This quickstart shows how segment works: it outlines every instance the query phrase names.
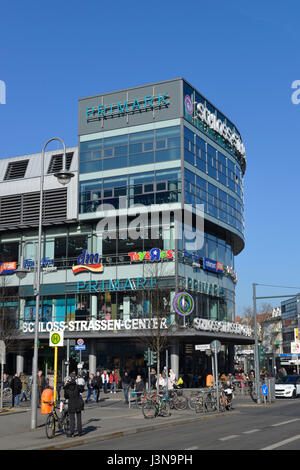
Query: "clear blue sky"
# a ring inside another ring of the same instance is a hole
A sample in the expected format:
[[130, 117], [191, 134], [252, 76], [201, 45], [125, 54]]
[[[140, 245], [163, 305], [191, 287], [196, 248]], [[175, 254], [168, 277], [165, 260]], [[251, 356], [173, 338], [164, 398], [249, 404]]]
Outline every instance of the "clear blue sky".
[[[250, 2], [216, 0], [212, 2], [200, 0], [185, 2], [175, 0], [153, 1], [149, 3], [138, 1], [58, 1], [44, 2], [15, 0], [1, 5], [0, 50], [0, 79], [7, 83], [7, 104], [0, 106], [0, 157], [4, 157], [39, 152], [47, 138], [60, 135], [68, 146], [77, 145], [77, 99], [81, 97], [151, 82], [183, 76], [236, 123], [242, 135], [247, 150], [247, 167], [245, 183], [246, 248], [235, 260], [239, 279], [236, 291], [236, 314], [252, 303], [252, 282], [292, 286], [300, 285], [299, 273], [300, 261], [299, 243], [300, 231], [298, 194], [300, 171], [299, 154], [300, 106], [291, 103], [292, 81], [300, 79], [299, 32], [300, 5], [294, 0], [287, 2], [254, 0]], [[261, 288], [258, 292], [262, 295], [279, 294], [284, 290]]]

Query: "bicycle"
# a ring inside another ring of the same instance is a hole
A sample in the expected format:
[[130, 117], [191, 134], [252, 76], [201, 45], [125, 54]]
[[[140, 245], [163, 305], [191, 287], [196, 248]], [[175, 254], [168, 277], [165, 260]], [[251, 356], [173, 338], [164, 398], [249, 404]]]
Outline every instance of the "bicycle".
[[165, 417], [170, 415], [170, 406], [168, 400], [168, 395], [160, 395], [154, 394], [150, 396], [147, 396], [145, 400], [142, 405], [142, 411], [145, 418], [148, 419], [156, 418], [157, 416], [161, 416]]
[[170, 390], [168, 395], [168, 399], [171, 409], [174, 408], [178, 410], [184, 410], [188, 407], [188, 402], [187, 397], [183, 395], [182, 391], [172, 390]]
[[[52, 406], [52, 409], [48, 415], [46, 419], [45, 426], [46, 435], [49, 440], [55, 437], [55, 429], [57, 424], [59, 431], [64, 431], [67, 436], [70, 431], [70, 419], [68, 411], [64, 406], [66, 402], [61, 402], [60, 406], [55, 405], [57, 403], [45, 401], [44, 403], [47, 403]], [[61, 415], [57, 413], [56, 409], [58, 409], [59, 407]]]

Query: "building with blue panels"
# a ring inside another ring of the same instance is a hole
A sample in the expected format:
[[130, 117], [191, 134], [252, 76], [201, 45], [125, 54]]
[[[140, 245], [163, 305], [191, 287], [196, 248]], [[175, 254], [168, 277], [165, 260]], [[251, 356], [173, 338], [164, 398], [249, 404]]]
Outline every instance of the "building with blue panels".
[[[61, 164], [59, 152], [47, 152], [44, 211], [42, 300], [40, 312], [40, 340], [44, 347], [40, 352], [40, 367], [49, 363], [47, 339], [54, 325], [64, 328], [66, 339], [83, 338], [87, 346], [83, 357], [91, 371], [103, 367], [145, 371], [144, 354], [145, 345], [138, 341], [139, 334], [153, 332], [157, 319], [161, 319], [163, 327], [168, 333], [169, 365], [179, 374], [205, 376], [210, 367], [210, 358], [194, 347], [217, 338], [221, 340], [220, 368], [228, 371], [232, 369], [234, 345], [253, 342], [251, 330], [235, 323], [235, 289], [237, 281], [234, 260], [244, 247], [243, 179], [246, 167], [245, 149], [239, 132], [233, 123], [184, 79], [181, 78], [79, 99], [78, 147], [67, 150], [69, 167], [76, 175], [70, 186], [58, 190], [53, 174]], [[19, 351], [12, 351], [10, 364], [18, 369], [30, 370], [35, 311], [34, 282], [38, 203], [35, 186], [39, 179], [39, 154], [0, 160], [0, 262], [20, 264], [22, 259], [30, 273], [21, 282], [13, 272], [1, 276], [10, 282], [6, 285], [3, 306], [15, 316], [22, 340]], [[193, 312], [186, 316], [178, 314], [174, 300], [176, 295], [183, 291], [189, 293], [193, 300]]]

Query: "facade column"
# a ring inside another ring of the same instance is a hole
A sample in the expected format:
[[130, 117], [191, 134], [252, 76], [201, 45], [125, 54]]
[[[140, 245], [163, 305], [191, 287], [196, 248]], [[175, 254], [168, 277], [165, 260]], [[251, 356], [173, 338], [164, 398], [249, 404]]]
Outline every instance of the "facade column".
[[232, 375], [234, 372], [234, 344], [228, 344], [228, 373], [229, 371]]
[[96, 374], [96, 341], [95, 339], [91, 339], [89, 342], [89, 373]]
[[91, 308], [90, 309], [91, 316], [91, 320], [97, 320], [97, 303], [98, 299], [97, 295], [91, 295], [90, 300], [90, 304]]
[[24, 351], [20, 349], [19, 350], [16, 357], [16, 372], [18, 375], [22, 372], [24, 372]]
[[171, 362], [171, 368], [175, 374], [178, 381], [179, 377], [179, 342], [180, 341], [176, 340], [171, 344], [171, 358], [170, 356]]

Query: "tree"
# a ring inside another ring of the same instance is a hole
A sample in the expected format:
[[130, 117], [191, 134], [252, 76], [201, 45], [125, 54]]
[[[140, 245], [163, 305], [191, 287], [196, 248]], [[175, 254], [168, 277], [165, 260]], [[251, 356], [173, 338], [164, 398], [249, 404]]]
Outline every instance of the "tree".
[[[163, 286], [165, 280], [171, 272], [170, 267], [172, 264], [165, 260], [151, 263], [147, 260], [144, 264], [144, 277], [151, 277], [153, 281], [152, 288], [146, 292], [144, 291], [140, 292], [140, 301], [149, 303], [149, 310], [148, 314], [153, 319], [154, 327], [146, 330], [140, 330], [137, 336], [138, 340], [145, 346], [145, 349], [149, 349], [155, 353], [157, 358], [157, 378], [158, 380], [160, 372], [160, 354], [167, 349], [170, 344], [170, 340], [176, 331], [178, 327], [172, 314], [172, 308], [171, 289]], [[138, 313], [139, 318], [145, 318], [145, 310]], [[157, 392], [159, 389], [159, 385], [157, 380]]]

